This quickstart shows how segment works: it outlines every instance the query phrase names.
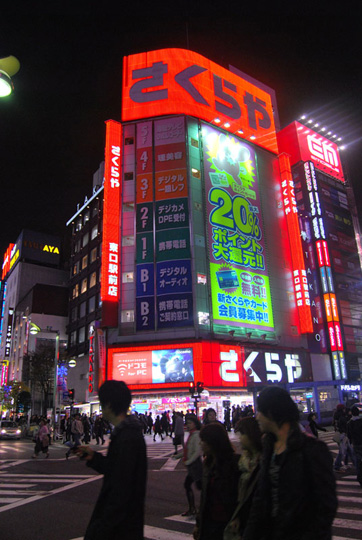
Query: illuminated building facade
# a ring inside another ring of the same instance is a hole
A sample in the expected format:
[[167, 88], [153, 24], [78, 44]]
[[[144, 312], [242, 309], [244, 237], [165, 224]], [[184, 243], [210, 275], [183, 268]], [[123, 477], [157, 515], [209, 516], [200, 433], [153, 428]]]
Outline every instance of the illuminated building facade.
[[[228, 70], [191, 51], [168, 49], [129, 56], [123, 60], [122, 122], [107, 121], [102, 218], [98, 223], [100, 255], [100, 311], [90, 318], [83, 335], [90, 337], [85, 345], [82, 375], [88, 362], [88, 390], [81, 392], [86, 402], [96, 402], [97, 385], [106, 378], [122, 379], [130, 385], [135, 395], [135, 407], [140, 410], [190, 409], [192, 402], [188, 390], [190, 382], [202, 381], [207, 391], [200, 402], [201, 407], [214, 406], [222, 419], [223, 403], [250, 404], [261, 387], [271, 383], [285, 385], [305, 412], [314, 409], [323, 417], [327, 417], [342, 397], [341, 386], [350, 378], [346, 356], [341, 354], [338, 331], [342, 331], [334, 311], [325, 325], [326, 338], [335, 335], [335, 346], [315, 352], [309, 347], [324, 321], [317, 319], [315, 295], [305, 243], [306, 233], [301, 213], [299, 184], [294, 179], [294, 161], [288, 148], [282, 149], [277, 137], [277, 111], [273, 91], [232, 68]], [[81, 231], [74, 230], [73, 240], [82, 246]], [[328, 291], [331, 310], [337, 309], [332, 290]], [[73, 248], [73, 264], [82, 260], [83, 252], [76, 256]], [[328, 280], [328, 264], [323, 258], [323, 265]], [[325, 257], [326, 250], [321, 243], [320, 256]], [[317, 239], [313, 237], [313, 250], [318, 248]], [[322, 151], [329, 155], [330, 149], [322, 145]], [[73, 276], [73, 285], [80, 282]]]

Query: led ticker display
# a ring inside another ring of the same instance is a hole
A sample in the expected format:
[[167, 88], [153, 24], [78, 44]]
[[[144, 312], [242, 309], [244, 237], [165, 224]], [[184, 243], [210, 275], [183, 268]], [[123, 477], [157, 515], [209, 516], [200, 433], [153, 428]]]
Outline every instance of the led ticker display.
[[173, 114], [185, 114], [211, 122], [219, 123], [224, 129], [247, 139], [252, 136], [254, 143], [276, 153], [277, 147], [271, 94], [239, 76], [194, 52], [181, 49], [163, 49], [124, 57], [123, 70], [122, 111], [122, 120], [127, 121]]
[[101, 270], [102, 274], [101, 287], [102, 313], [102, 324], [105, 326], [117, 326], [120, 263], [119, 236], [121, 181], [121, 124], [111, 120], [106, 122], [105, 174], [104, 187], [103, 233], [102, 244], [102, 266]]
[[294, 187], [289, 159], [286, 154], [279, 155], [279, 164], [281, 176], [281, 184], [283, 199], [284, 212], [286, 217], [291, 251], [293, 270], [293, 280], [295, 295], [299, 316], [301, 333], [306, 333], [313, 332], [313, 326], [310, 305], [310, 297], [301, 240], [301, 233], [298, 218], [296, 201]]
[[9, 244], [9, 245], [4, 255], [3, 263], [2, 268], [2, 279], [3, 281], [10, 269], [11, 253], [13, 248], [15, 244]]
[[232, 325], [269, 330], [273, 329], [273, 317], [269, 281], [266, 264], [255, 156], [253, 149], [234, 137], [225, 134], [204, 124], [202, 128], [203, 138], [205, 177], [205, 187], [207, 200], [208, 234], [213, 315], [214, 321], [220, 324], [227, 322]]

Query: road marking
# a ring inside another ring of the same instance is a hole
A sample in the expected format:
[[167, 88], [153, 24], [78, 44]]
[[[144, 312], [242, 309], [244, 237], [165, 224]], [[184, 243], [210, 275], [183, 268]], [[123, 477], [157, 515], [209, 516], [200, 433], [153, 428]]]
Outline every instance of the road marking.
[[[27, 478], [44, 478], [45, 476], [44, 474], [28, 474], [6, 473], [1, 473], [0, 471], [0, 478], [5, 477], [12, 477]], [[92, 475], [84, 475], [64, 474], [50, 474], [46, 475], [47, 478], [76, 478], [74, 479], [81, 478], [88, 478]]]
[[[164, 529], [156, 527], [148, 526], [146, 525], [144, 528], [144, 540], [170, 540], [171, 537], [174, 540], [188, 540], [192, 538], [191, 534], [179, 532], [177, 531]], [[84, 537], [77, 537], [70, 540], [84, 540]]]
[[[342, 513], [352, 514], [356, 514], [360, 516], [361, 516], [361, 508], [356, 508], [344, 507], [339, 505], [338, 508], [338, 514], [344, 514]], [[362, 523], [361, 524], [362, 526]]]
[[[10, 500], [14, 503], [7, 504], [7, 506], [0, 507], [0, 513], [23, 505], [28, 504], [47, 497], [69, 490], [76, 486], [81, 486], [101, 478], [101, 475], [96, 475], [89, 478], [83, 480], [77, 483], [72, 482], [72, 483], [57, 489], [44, 493], [40, 495], [35, 495], [35, 496], [22, 499], [17, 499], [16, 503], [14, 498]], [[7, 501], [2, 501], [0, 498], [0, 502], [9, 502]], [[59, 474], [54, 476], [60, 476]]]
[[31, 488], [36, 486], [36, 484], [28, 484], [18, 483], [8, 484], [0, 483], [0, 488], [23, 488], [23, 489], [27, 488]]
[[166, 462], [161, 468], [160, 470], [163, 471], [171, 471], [175, 470], [175, 469], [178, 464], [180, 460], [172, 459], [174, 458], [169, 458]]
[[[9, 499], [7, 498], [0, 498], [0, 503], [15, 503], [19, 501], [21, 501], [24, 499], [14, 498]], [[6, 506], [2, 508], [8, 508], [8, 506]], [[0, 507], [0, 511], [2, 510]]]
[[171, 516], [164, 518], [171, 521], [173, 521], [185, 523], [196, 524], [196, 516], [191, 516], [173, 515], [175, 516]]
[[335, 518], [333, 525], [335, 527], [347, 528], [349, 530], [361, 530], [362, 523], [361, 521], [345, 519]]
[[362, 498], [352, 497], [347, 497], [338, 495], [338, 501], [349, 502], [358, 503], [362, 503]]

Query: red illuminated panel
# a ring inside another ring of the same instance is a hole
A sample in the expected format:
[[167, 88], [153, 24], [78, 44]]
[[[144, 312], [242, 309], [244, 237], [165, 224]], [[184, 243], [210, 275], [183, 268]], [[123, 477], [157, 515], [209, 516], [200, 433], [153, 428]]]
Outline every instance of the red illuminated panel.
[[281, 186], [283, 197], [283, 205], [287, 223], [291, 252], [293, 271], [293, 278], [296, 301], [299, 315], [301, 333], [308, 333], [313, 332], [313, 326], [310, 305], [310, 299], [307, 279], [301, 240], [301, 236], [298, 218], [294, 190], [294, 185], [291, 172], [289, 158], [286, 154], [279, 155], [279, 164], [281, 176]]
[[102, 244], [101, 290], [102, 310], [102, 326], [117, 326], [117, 320], [119, 289], [120, 254], [119, 245], [119, 233], [121, 182], [121, 124], [111, 120], [106, 122], [105, 174], [104, 187], [103, 233]]
[[324, 261], [323, 255], [324, 251], [323, 249], [322, 242], [320, 241], [318, 242], [316, 242], [316, 247], [318, 259], [319, 266], [321, 267], [325, 266]]
[[4, 280], [5, 277], [10, 269], [10, 266], [11, 252], [15, 244], [9, 244], [9, 245], [4, 255], [4, 258], [2, 268], [2, 278], [0, 279]]
[[335, 333], [334, 326], [333, 322], [329, 322], [328, 325], [328, 329], [330, 341], [330, 347], [332, 352], [337, 350], [337, 346]]
[[316, 168], [337, 179], [344, 182], [344, 177], [338, 147], [335, 143], [329, 140], [305, 126], [297, 122], [294, 122], [278, 133], [279, 152], [287, 152], [290, 156], [292, 166], [300, 161], [312, 161]]
[[277, 152], [277, 145], [271, 95], [258, 87], [197, 53], [181, 49], [163, 49], [124, 57], [123, 69], [122, 120], [127, 121], [173, 114], [186, 114], [220, 125], [223, 129], [247, 139], [251, 137], [254, 143], [275, 153]]
[[330, 266], [330, 260], [328, 246], [326, 241], [324, 241], [322, 242], [324, 257], [326, 266]]
[[335, 322], [334, 326], [335, 332], [336, 344], [339, 351], [343, 351], [344, 350], [342, 336], [341, 330], [339, 322]]
[[159, 358], [161, 351], [166, 353], [176, 351], [192, 350], [194, 381], [202, 381], [207, 388], [214, 387], [218, 388], [227, 387], [246, 387], [246, 374], [243, 368], [244, 355], [243, 349], [239, 346], [221, 344], [216, 342], [193, 342], [189, 343], [175, 343], [164, 345], [155, 345], [119, 348], [108, 348], [108, 368], [107, 375], [109, 379], [123, 380], [134, 390], [152, 390], [170, 388], [189, 389], [189, 381], [181, 382], [174, 382], [152, 383], [157, 377], [152, 369], [152, 359]]

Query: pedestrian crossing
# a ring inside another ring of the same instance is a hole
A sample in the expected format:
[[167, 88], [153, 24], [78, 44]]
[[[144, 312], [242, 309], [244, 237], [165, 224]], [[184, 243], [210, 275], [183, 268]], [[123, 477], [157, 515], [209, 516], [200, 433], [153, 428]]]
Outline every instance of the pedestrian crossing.
[[81, 475], [49, 474], [22, 474], [4, 472], [0, 472], [0, 513], [54, 494], [83, 485], [83, 484], [97, 480], [102, 476], [99, 475]]

